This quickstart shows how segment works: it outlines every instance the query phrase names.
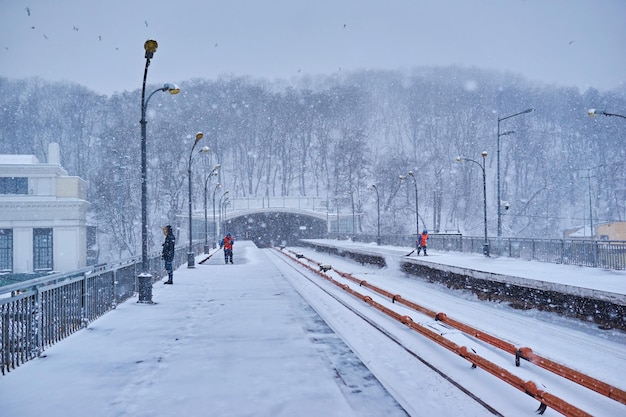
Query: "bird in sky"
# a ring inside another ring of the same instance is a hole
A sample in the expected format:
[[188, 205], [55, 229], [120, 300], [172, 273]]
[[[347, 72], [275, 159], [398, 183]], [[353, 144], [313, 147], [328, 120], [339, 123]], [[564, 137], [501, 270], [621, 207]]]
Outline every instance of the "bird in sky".
[[30, 8], [28, 7], [25, 8], [25, 9], [27, 13], [28, 16], [32, 15], [31, 14]]

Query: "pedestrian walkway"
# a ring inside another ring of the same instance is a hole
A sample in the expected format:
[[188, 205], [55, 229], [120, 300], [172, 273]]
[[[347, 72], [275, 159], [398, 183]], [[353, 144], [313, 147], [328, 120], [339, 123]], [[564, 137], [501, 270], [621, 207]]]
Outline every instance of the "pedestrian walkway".
[[127, 301], [80, 331], [44, 351], [44, 357], [29, 361], [0, 379], [0, 415], [25, 417], [172, 416], [402, 416], [407, 415], [354, 354], [289, 284], [264, 253], [249, 242], [236, 242], [233, 264], [225, 265], [222, 254], [218, 253], [204, 264], [198, 264], [205, 256], [197, 256], [194, 270], [183, 266], [174, 272], [174, 285], [154, 284], [152, 305]]

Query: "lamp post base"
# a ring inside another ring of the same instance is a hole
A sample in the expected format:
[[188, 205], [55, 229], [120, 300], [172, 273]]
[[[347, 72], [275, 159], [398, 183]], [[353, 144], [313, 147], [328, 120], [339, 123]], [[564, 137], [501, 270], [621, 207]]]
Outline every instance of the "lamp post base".
[[142, 273], [137, 276], [138, 303], [154, 304], [152, 300], [152, 275], [148, 273]]
[[210, 250], [210, 246], [207, 244], [205, 244], [204, 247], [204, 254], [209, 254]]
[[490, 252], [489, 245], [488, 243], [484, 243], [483, 246], [483, 254], [488, 257], [490, 256]]
[[193, 252], [188, 252], [187, 255], [188, 261], [187, 261], [188, 263], [187, 267], [190, 268], [195, 268], [195, 253]]

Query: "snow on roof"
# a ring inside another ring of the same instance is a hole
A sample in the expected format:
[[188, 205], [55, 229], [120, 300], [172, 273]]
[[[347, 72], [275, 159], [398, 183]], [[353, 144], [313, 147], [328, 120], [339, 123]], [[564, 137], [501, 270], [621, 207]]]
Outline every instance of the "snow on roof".
[[572, 238], [575, 237], [589, 237], [593, 236], [591, 228], [589, 225], [587, 225], [579, 228], [574, 232], [568, 235]]
[[14, 165], [23, 164], [38, 164], [39, 162], [38, 158], [33, 155], [13, 155], [5, 154], [0, 156], [0, 164], [10, 164]]

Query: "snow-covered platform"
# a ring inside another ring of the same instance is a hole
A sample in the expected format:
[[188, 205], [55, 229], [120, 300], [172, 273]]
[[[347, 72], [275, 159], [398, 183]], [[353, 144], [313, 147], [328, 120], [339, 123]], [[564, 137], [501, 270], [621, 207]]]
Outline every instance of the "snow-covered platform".
[[[176, 416], [406, 416], [406, 412], [372, 373], [373, 364], [365, 359], [367, 367], [293, 287], [269, 252], [257, 249], [252, 243], [240, 241], [235, 244], [234, 264], [225, 264], [220, 252], [201, 265], [204, 256], [198, 256], [193, 270], [183, 266], [174, 273], [174, 285], [153, 284], [153, 304], [136, 303], [136, 296], [43, 352], [43, 357], [28, 361], [0, 378], [0, 415], [28, 417], [131, 416], [135, 417]], [[403, 262], [434, 263], [484, 270], [504, 263], [510, 275], [531, 278], [534, 268], [559, 268], [549, 274], [550, 279], [573, 283], [578, 279], [569, 267], [508, 259], [486, 259], [480, 256], [432, 252], [428, 258], [402, 260], [411, 249], [333, 241], [345, 250], [350, 246], [372, 254], [384, 254], [389, 270], [400, 270]], [[426, 387], [410, 391], [419, 398], [421, 415], [485, 415], [490, 414], [442, 380], [434, 380], [426, 373], [409, 377]], [[624, 274], [614, 271], [594, 271], [590, 268], [580, 268], [592, 288], [602, 282], [601, 275], [606, 274], [605, 287], [613, 280], [623, 295]], [[385, 363], [390, 361], [386, 351], [375, 357]], [[375, 342], [366, 338], [367, 346]]]
[[226, 265], [220, 252], [202, 265], [203, 256], [196, 257], [196, 269], [181, 267], [174, 273], [174, 285], [153, 284], [153, 304], [137, 303], [134, 297], [73, 335], [44, 351], [44, 357], [29, 361], [0, 379], [0, 415], [25, 417], [146, 416], [406, 416], [404, 410], [344, 343], [299, 295], [262, 251], [249, 242], [236, 242], [233, 264]]
[[356, 259], [361, 255], [368, 257], [375, 263], [392, 263], [405, 272], [443, 283], [451, 287], [471, 290], [481, 298], [506, 300], [515, 304], [520, 308], [528, 308], [535, 307], [568, 315], [593, 320], [605, 326], [622, 328], [626, 327], [626, 271], [620, 271], [522, 260], [505, 257], [486, 257], [482, 255], [429, 250], [429, 256], [407, 255], [413, 248], [385, 246], [341, 240], [305, 240], [306, 244], [315, 246], [320, 250], [340, 251], [337, 253]]

